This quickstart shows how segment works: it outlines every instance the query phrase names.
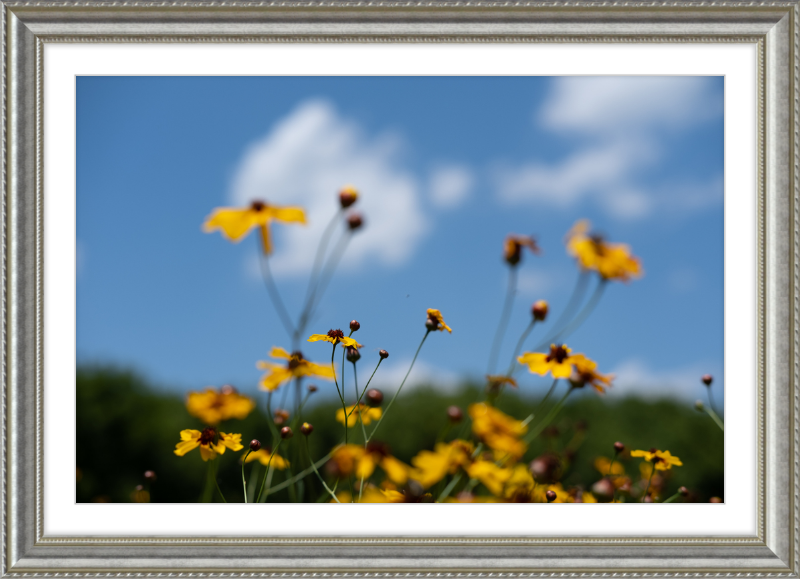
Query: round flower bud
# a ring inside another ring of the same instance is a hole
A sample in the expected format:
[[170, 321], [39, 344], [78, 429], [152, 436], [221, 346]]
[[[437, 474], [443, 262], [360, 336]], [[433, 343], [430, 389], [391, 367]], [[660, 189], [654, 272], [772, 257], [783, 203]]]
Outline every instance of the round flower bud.
[[293, 436], [293, 432], [291, 428], [287, 426], [283, 427], [280, 431], [280, 435], [282, 439], [287, 439], [292, 437]]
[[318, 391], [318, 387], [315, 385], [312, 384], [308, 385], [307, 389], [309, 393], [314, 393]]
[[342, 188], [339, 193], [339, 199], [341, 207], [344, 208], [350, 207], [352, 205], [356, 202], [358, 195], [357, 190], [352, 186], [349, 185]]
[[723, 502], [721, 498], [719, 497], [711, 497], [709, 500], [710, 503], [721, 503]]
[[384, 398], [383, 393], [379, 390], [374, 388], [367, 391], [366, 396], [366, 400], [369, 405], [373, 407], [380, 406]]
[[463, 418], [463, 412], [460, 407], [454, 405], [447, 407], [447, 415], [449, 420], [454, 423], [459, 423]]
[[613, 446], [615, 451], [617, 454], [622, 452], [625, 448], [624, 444], [618, 441], [616, 442], [615, 442]]
[[704, 405], [702, 401], [701, 400], [697, 400], [695, 403], [695, 409], [702, 412], [704, 409]]
[[546, 319], [548, 311], [548, 302], [544, 300], [539, 300], [533, 304], [531, 311], [534, 319], [538, 321], [543, 321]]
[[546, 494], [546, 498], [548, 502], [548, 503], [553, 502], [557, 497], [557, 493], [552, 490], [547, 490], [545, 494]]
[[236, 388], [232, 385], [228, 384], [224, 384], [220, 389], [220, 393], [224, 395], [228, 395], [233, 394], [237, 392]]
[[429, 317], [426, 318], [425, 327], [430, 331], [435, 331], [438, 327], [439, 323], [436, 319]]
[[143, 485], [139, 484], [140, 485], [136, 485], [135, 490], [136, 492], [140, 492], [144, 490], [144, 489]]
[[355, 213], [348, 216], [347, 221], [348, 228], [352, 231], [355, 231], [363, 226], [363, 217], [359, 214]]
[[300, 430], [300, 431], [303, 435], [307, 436], [309, 435], [313, 432], [314, 426], [307, 422], [305, 422], [301, 425]]
[[654, 501], [653, 497], [652, 496], [648, 494], [648, 495], [644, 497], [643, 502], [646, 503], [653, 503]]
[[611, 500], [614, 494], [615, 490], [614, 484], [607, 478], [602, 478], [593, 484], [592, 489], [592, 493], [602, 499], [607, 500]]
[[380, 350], [379, 353], [379, 355], [381, 359], [385, 359], [389, 357], [389, 355], [388, 351], [384, 350]]
[[701, 381], [707, 386], [711, 386], [711, 385], [713, 381], [713, 377], [709, 374], [706, 374], [701, 377]]
[[360, 328], [360, 324], [357, 320], [352, 320], [350, 323], [350, 330], [354, 332], [359, 330]]
[[261, 444], [259, 440], [255, 439], [253, 439], [250, 443], [249, 447], [251, 451], [256, 452], [261, 448]]
[[678, 492], [681, 496], [685, 497], [688, 496], [689, 492], [687, 488], [685, 486], [681, 486], [678, 490]]
[[157, 477], [155, 472], [151, 470], [147, 470], [144, 474], [144, 478], [149, 482], [153, 482], [157, 480]]
[[354, 363], [358, 361], [361, 357], [361, 355], [357, 348], [349, 345], [346, 349], [346, 358], [349, 362]]

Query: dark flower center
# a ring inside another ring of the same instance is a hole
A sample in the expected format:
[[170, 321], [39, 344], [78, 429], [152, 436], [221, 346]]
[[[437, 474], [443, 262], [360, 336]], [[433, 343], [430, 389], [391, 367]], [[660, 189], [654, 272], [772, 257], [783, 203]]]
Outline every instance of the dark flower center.
[[200, 440], [200, 444], [207, 446], [211, 444], [214, 440], [216, 436], [216, 430], [210, 427], [203, 430], [201, 434]]
[[386, 443], [373, 441], [368, 443], [366, 448], [367, 452], [371, 454], [375, 454], [379, 455], [383, 457], [390, 455], [390, 448]]
[[563, 362], [568, 356], [568, 352], [563, 346], [559, 345], [560, 346], [551, 345], [549, 354], [546, 358], [546, 361], [549, 362], [555, 360], [559, 364], [563, 363]]
[[256, 200], [251, 203], [251, 209], [255, 211], [259, 212], [265, 209], [266, 208], [266, 204], [265, 202]]
[[605, 252], [605, 238], [600, 234], [594, 233], [589, 238], [593, 244], [595, 250], [598, 255], [603, 255]]
[[337, 329], [335, 330], [331, 329], [327, 334], [327, 336], [334, 339], [334, 343], [338, 342], [340, 340], [344, 337], [344, 333], [341, 329]]
[[293, 370], [300, 366], [300, 365], [304, 359], [303, 354], [299, 351], [292, 352], [290, 360], [288, 364], [288, 368]]

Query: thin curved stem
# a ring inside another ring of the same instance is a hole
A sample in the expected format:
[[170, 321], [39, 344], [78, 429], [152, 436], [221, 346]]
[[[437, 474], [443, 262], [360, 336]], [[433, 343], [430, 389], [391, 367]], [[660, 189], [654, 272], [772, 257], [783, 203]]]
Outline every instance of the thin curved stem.
[[310, 319], [324, 294], [345, 252], [347, 246], [352, 236], [352, 231], [347, 231], [339, 240], [336, 246], [329, 257], [321, 274], [320, 279], [309, 306], [308, 315], [308, 319]]
[[285, 329], [291, 338], [294, 333], [294, 326], [277, 288], [274, 281], [269, 264], [269, 257], [262, 254], [259, 246], [258, 251], [258, 257], [262, 275], [267, 290], [274, 307]]
[[[353, 362], [354, 381], [357, 400], [353, 408], [359, 408], [359, 416], [358, 418], [361, 425], [362, 433], [363, 433], [365, 448], [367, 444], [367, 434], [363, 419], [363, 415], [360, 409], [360, 399], [358, 386], [357, 381], [357, 377], [356, 364], [357, 363]], [[348, 415], [346, 413], [345, 418], [346, 423]], [[363, 476], [362, 478], [362, 486], [363, 484]], [[361, 495], [361, 488], [360, 490], [360, 497]]]
[[344, 424], [345, 444], [349, 443], [348, 442], [347, 421], [347, 413], [345, 401], [344, 396], [344, 382], [342, 385], [341, 392], [338, 384], [338, 380], [336, 376], [335, 367], [335, 361], [336, 343], [334, 343], [332, 350], [331, 365], [334, 376], [335, 383], [339, 394], [342, 405], [343, 412], [344, 418]]
[[377, 371], [378, 368], [383, 360], [383, 358], [379, 358], [378, 364], [376, 366], [371, 376], [358, 398], [353, 408], [347, 415], [349, 417], [353, 413], [360, 403], [370, 384], [372, 379]]
[[600, 279], [592, 296], [579, 313], [568, 325], [553, 337], [553, 341], [557, 342], [567, 337], [575, 331], [589, 316], [595, 308], [603, 294], [605, 288], [608, 282], [604, 279]]
[[242, 480], [243, 484], [244, 502], [246, 503], [248, 502], [247, 493], [247, 488], [244, 470], [245, 463], [247, 458], [252, 451], [252, 449], [249, 449], [242, 460]]
[[654, 473], [656, 469], [654, 464], [652, 467], [650, 476], [648, 480], [648, 484], [642, 497], [642, 501], [640, 502], [644, 502], [646, 497], [648, 496], [648, 493]]
[[579, 304], [580, 304], [584, 297], [590, 275], [587, 270], [581, 269], [577, 280], [567, 305], [553, 325], [554, 332], [553, 337], [549, 338], [535, 348], [537, 350], [550, 344], [555, 338], [557, 334], [572, 317]]
[[521, 335], [515, 347], [513, 354], [511, 358], [510, 365], [506, 375], [510, 377], [512, 375], [517, 362], [517, 358], [525, 342], [536, 324], [537, 319], [533, 319]]
[[262, 495], [264, 491], [264, 487], [267, 479], [269, 476], [270, 468], [272, 460], [278, 452], [281, 443], [283, 439], [279, 439], [275, 447], [270, 454], [270, 458], [268, 462], [266, 467], [267, 471], [263, 480], [256, 502], [259, 503], [261, 502]]
[[492, 374], [495, 368], [499, 351], [509, 320], [516, 290], [517, 282], [517, 266], [510, 266], [506, 296], [500, 318], [491, 347], [487, 370], [487, 374]]
[[329, 453], [314, 463], [309, 467], [295, 475], [290, 479], [285, 480], [281, 483], [277, 484], [273, 487], [267, 489], [265, 493], [265, 497], [271, 494], [279, 491], [307, 476], [312, 473], [315, 467], [320, 467], [326, 463], [332, 456], [332, 452]]
[[307, 453], [309, 461], [311, 464], [311, 468], [318, 478], [325, 489], [336, 502], [341, 503], [333, 490], [331, 490], [322, 477], [317, 469], [315, 464], [311, 458], [310, 450], [308, 441], [308, 437], [304, 437], [305, 441], [305, 446]]
[[574, 389], [575, 388], [571, 387], [564, 396], [550, 411], [541, 422], [537, 424], [536, 428], [529, 433], [525, 438], [525, 442], [529, 443], [535, 439], [550, 423], [560, 411], [569, 396]]

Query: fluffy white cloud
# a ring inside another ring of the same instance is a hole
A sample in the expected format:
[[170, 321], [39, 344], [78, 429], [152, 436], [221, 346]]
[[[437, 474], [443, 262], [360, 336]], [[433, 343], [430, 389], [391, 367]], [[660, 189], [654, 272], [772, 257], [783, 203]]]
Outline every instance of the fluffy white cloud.
[[438, 168], [432, 175], [430, 179], [429, 191], [432, 202], [437, 206], [443, 208], [453, 208], [461, 204], [469, 197], [474, 185], [474, 178], [472, 173], [467, 167], [451, 165]]
[[[649, 399], [666, 398], [674, 398], [690, 402], [700, 399], [706, 402], [708, 394], [700, 380], [701, 376], [707, 373], [718, 376], [722, 374], [721, 367], [696, 364], [662, 371], [654, 370], [641, 360], [634, 359], [624, 362], [611, 371], [615, 376], [613, 387], [608, 390], [608, 395], [613, 397], [636, 396]], [[715, 383], [712, 392], [716, 401], [721, 401], [723, 397], [721, 393], [721, 383]]]
[[661, 188], [644, 187], [641, 176], [663, 159], [663, 151], [659, 149], [657, 135], [678, 131], [721, 114], [721, 100], [714, 93], [709, 79], [701, 77], [564, 77], [555, 80], [550, 95], [536, 115], [536, 121], [542, 127], [558, 134], [582, 137], [583, 142], [572, 154], [554, 164], [532, 161], [516, 167], [504, 166], [495, 171], [496, 184], [502, 199], [512, 204], [533, 202], [564, 209], [573, 207], [590, 199], [611, 215], [619, 219], [641, 219], [658, 212], [680, 212], [700, 210], [722, 201], [722, 182], [720, 177], [704, 183], [673, 183]]
[[[433, 366], [418, 359], [401, 392], [405, 393], [419, 386], [431, 386], [440, 391], [453, 391], [460, 383], [459, 376], [455, 373], [445, 369]], [[411, 358], [406, 359], [399, 359], [392, 363], [383, 363], [376, 375], [373, 382], [386, 394], [394, 394], [402, 382], [407, 372], [411, 362]]]
[[273, 127], [265, 137], [248, 148], [232, 180], [231, 197], [234, 204], [245, 204], [254, 199], [264, 199], [279, 205], [299, 205], [305, 208], [309, 223], [306, 227], [276, 224], [272, 229], [277, 241], [272, 265], [276, 274], [291, 275], [304, 273], [310, 270], [321, 234], [338, 206], [337, 191], [346, 184], [353, 184], [360, 192], [359, 202], [352, 208], [364, 215], [365, 227], [354, 236], [342, 263], [343, 268], [353, 268], [370, 261], [391, 267], [405, 263], [412, 255], [429, 228], [429, 223], [420, 206], [420, 186], [416, 178], [400, 164], [400, 139], [388, 134], [369, 136], [354, 122], [341, 117], [329, 102], [322, 100], [304, 102]]

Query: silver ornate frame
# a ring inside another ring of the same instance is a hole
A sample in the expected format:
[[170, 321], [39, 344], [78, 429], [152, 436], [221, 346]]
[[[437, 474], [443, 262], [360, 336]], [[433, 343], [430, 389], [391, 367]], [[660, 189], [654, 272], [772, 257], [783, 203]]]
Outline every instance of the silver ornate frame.
[[[0, 415], [2, 434], [2, 576], [273, 576], [291, 574], [334, 576], [568, 576], [797, 576], [800, 569], [800, 365], [800, 292], [800, 123], [800, 11], [793, 1], [608, 1], [586, 2], [503, 1], [309, 2], [301, 1], [57, 2], [31, 0], [3, 2], [3, 134], [2, 263], [3, 411]], [[386, 538], [114, 538], [46, 536], [43, 529], [42, 401], [43, 389], [43, 196], [42, 117], [43, 45], [47, 42], [718, 42], [756, 43], [758, 51], [758, 196], [757, 229], [758, 491], [757, 535], [731, 538]]]

